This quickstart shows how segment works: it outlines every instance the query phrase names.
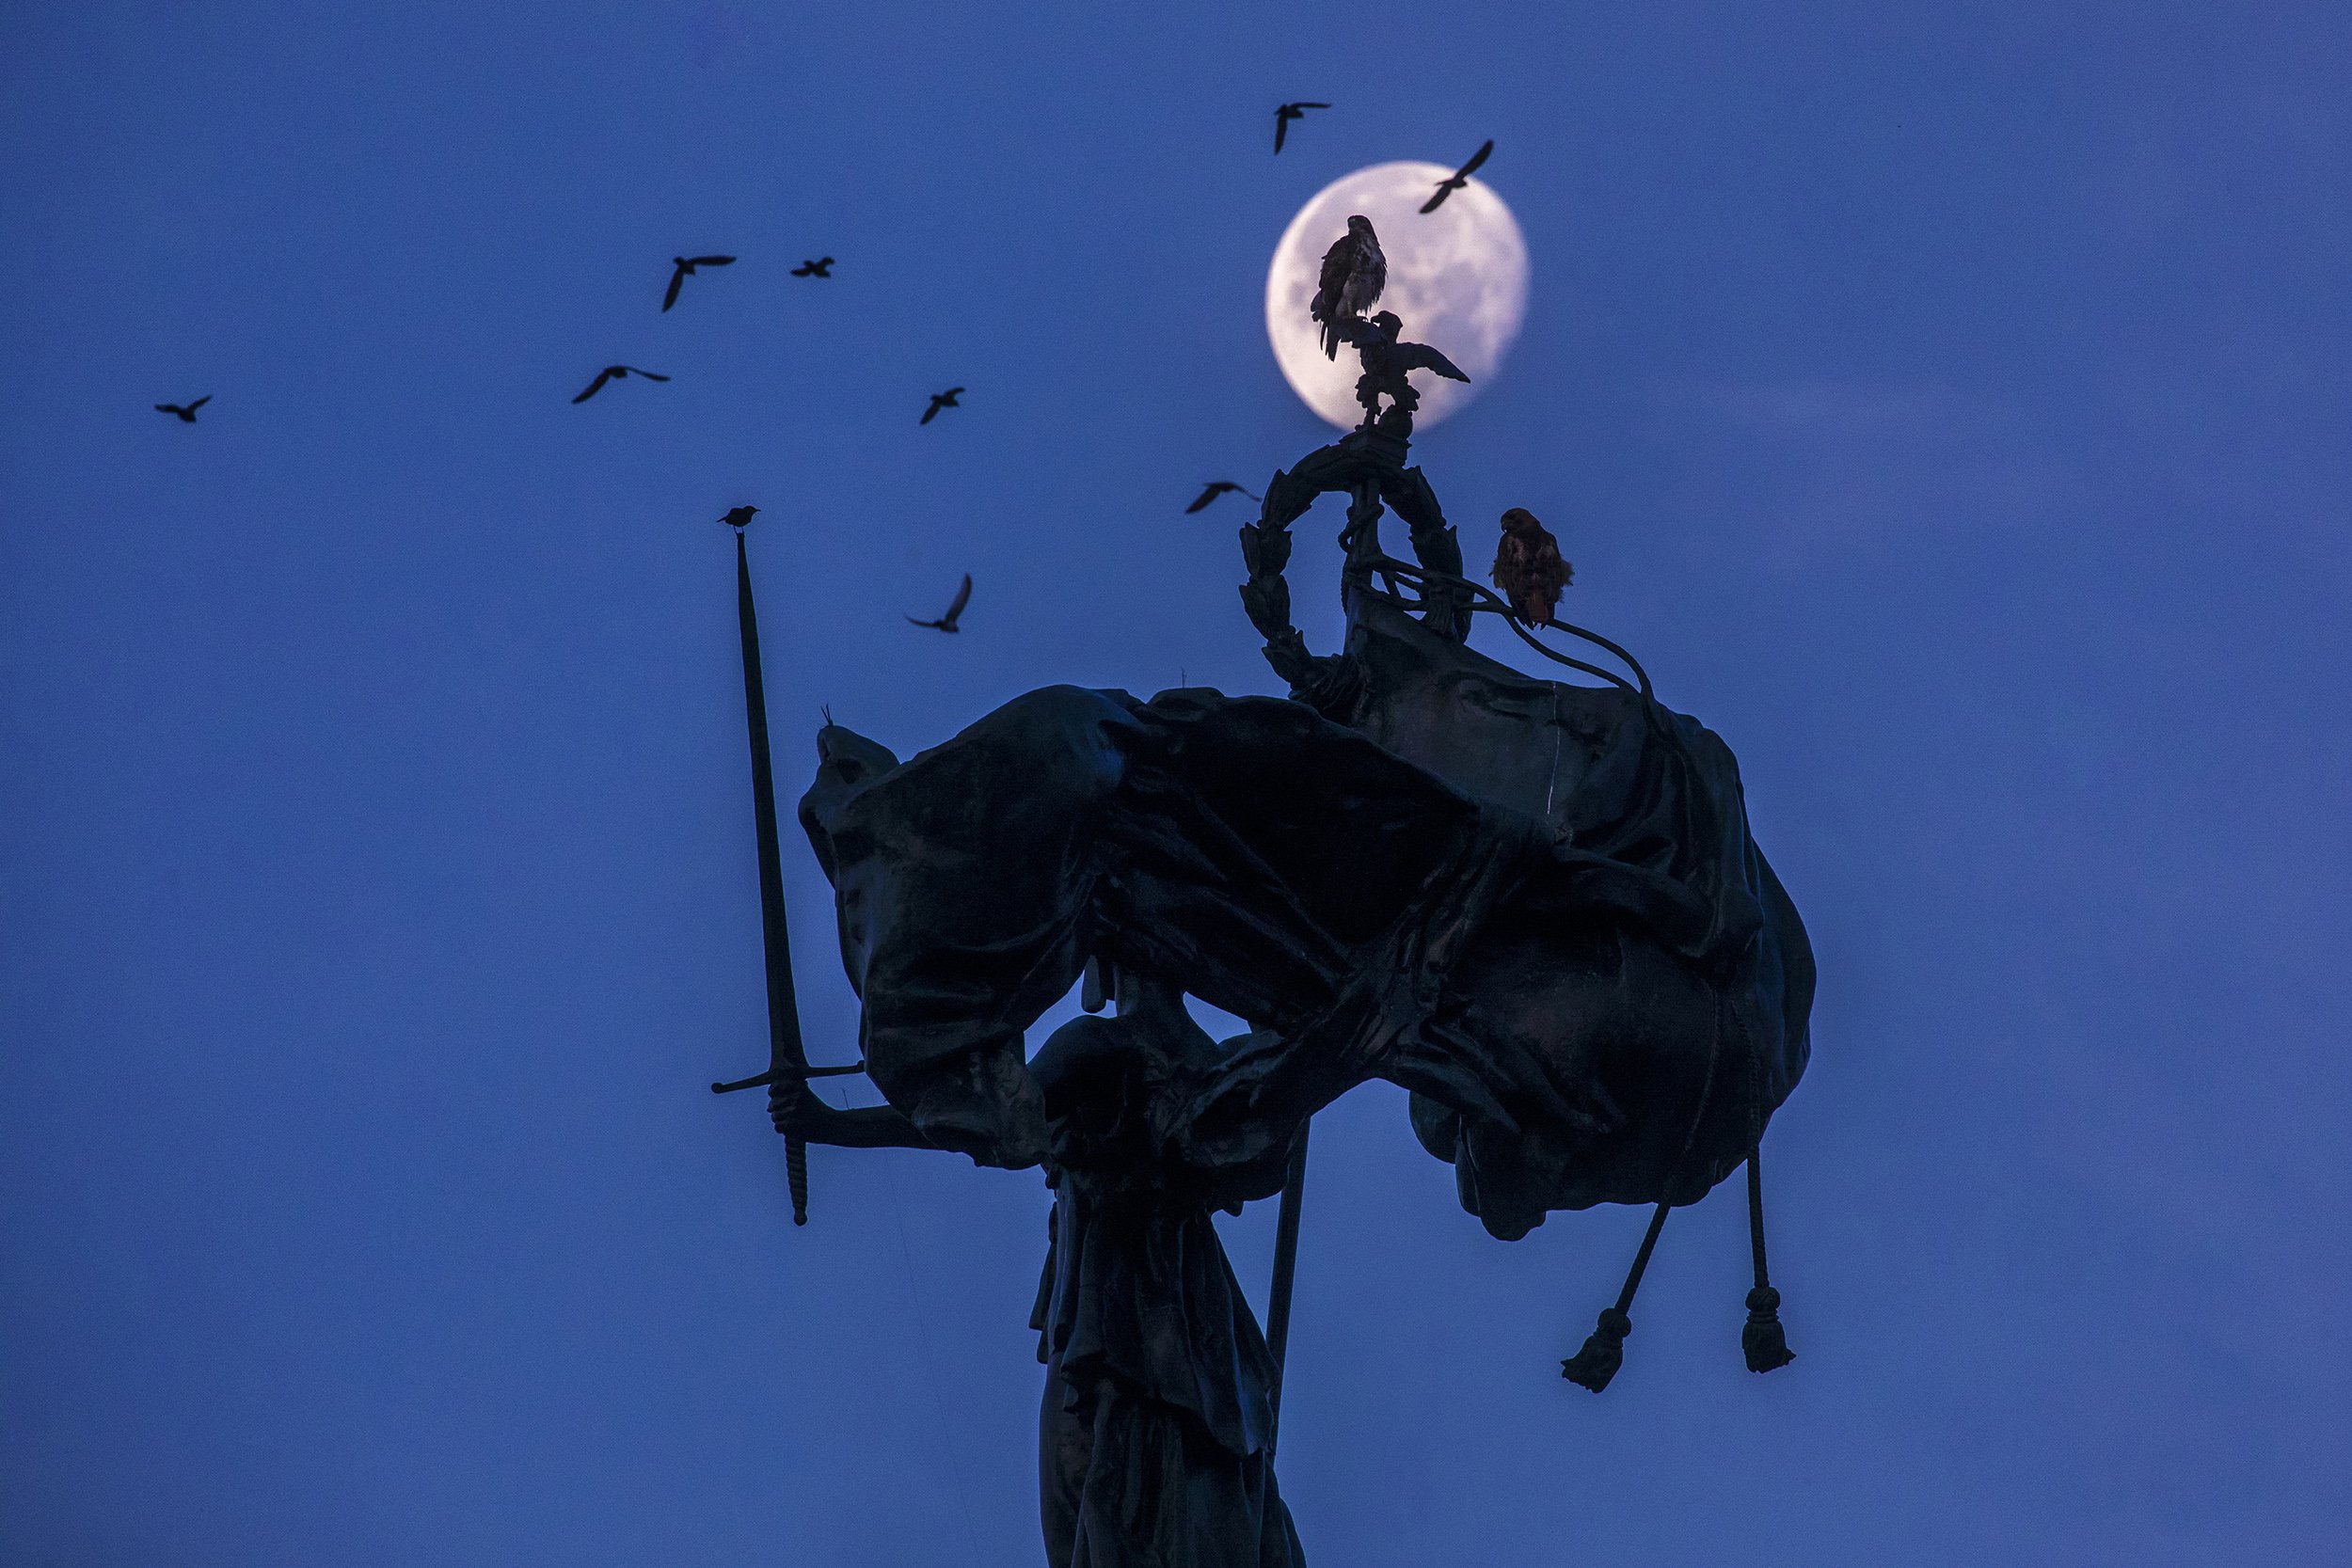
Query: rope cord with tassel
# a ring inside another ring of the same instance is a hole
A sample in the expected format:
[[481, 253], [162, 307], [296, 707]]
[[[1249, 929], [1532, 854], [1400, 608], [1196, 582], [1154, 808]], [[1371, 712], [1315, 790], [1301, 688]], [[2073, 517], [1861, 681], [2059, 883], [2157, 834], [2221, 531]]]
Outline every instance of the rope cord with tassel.
[[1794, 1359], [1777, 1315], [1782, 1296], [1769, 1282], [1764, 1231], [1758, 1145], [1748, 1159], [1748, 1201], [1755, 1284], [1746, 1298], [1747, 1319], [1740, 1336], [1745, 1363], [1752, 1372], [1762, 1373], [1777, 1370]]
[[[1578, 1353], [1563, 1361], [1563, 1377], [1597, 1393], [1603, 1391], [1622, 1366], [1622, 1343], [1630, 1332], [1629, 1308], [1670, 1208], [1670, 1200], [1660, 1200], [1615, 1306], [1602, 1310], [1594, 1332]], [[1718, 992], [1718, 1023], [1710, 1041], [1707, 1067], [1689, 1131], [1670, 1170], [1678, 1170], [1689, 1161], [1714, 1089], [1723, 1054], [1724, 1000]]]
[[1656, 1208], [1615, 1305], [1601, 1311], [1596, 1328], [1579, 1352], [1563, 1362], [1563, 1376], [1596, 1393], [1604, 1390], [1622, 1365], [1622, 1344], [1630, 1331], [1629, 1309], [1671, 1206], [1662, 1200]]
[[1748, 1212], [1755, 1284], [1746, 1296], [1747, 1318], [1741, 1332], [1742, 1355], [1751, 1373], [1765, 1373], [1785, 1366], [1794, 1359], [1777, 1315], [1782, 1297], [1769, 1282], [1764, 1228], [1759, 1149], [1763, 1132], [1761, 1046], [1749, 1033], [1734, 1006], [1729, 1016], [1746, 1049], [1750, 1085], [1751, 1152], [1747, 1162]]

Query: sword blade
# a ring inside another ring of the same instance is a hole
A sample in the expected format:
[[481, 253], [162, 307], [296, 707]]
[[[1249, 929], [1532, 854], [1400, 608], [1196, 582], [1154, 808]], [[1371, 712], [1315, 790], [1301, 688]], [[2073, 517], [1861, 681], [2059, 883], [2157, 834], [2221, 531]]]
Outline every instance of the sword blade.
[[[736, 532], [739, 625], [755, 821], [771, 1039], [771, 1072], [788, 1094], [807, 1095], [807, 1064], [798, 1019], [783, 889], [770, 741], [755, 603], [742, 529]], [[805, 1146], [802, 1139], [787, 1134], [787, 1171], [796, 1225], [806, 1224], [808, 1194]]]
[[1266, 1342], [1275, 1365], [1276, 1378], [1270, 1401], [1275, 1431], [1268, 1434], [1266, 1451], [1270, 1463], [1278, 1433], [1308, 1149], [1309, 1123], [1300, 1124], [1279, 1201], [1275, 1255], [1267, 1315]]

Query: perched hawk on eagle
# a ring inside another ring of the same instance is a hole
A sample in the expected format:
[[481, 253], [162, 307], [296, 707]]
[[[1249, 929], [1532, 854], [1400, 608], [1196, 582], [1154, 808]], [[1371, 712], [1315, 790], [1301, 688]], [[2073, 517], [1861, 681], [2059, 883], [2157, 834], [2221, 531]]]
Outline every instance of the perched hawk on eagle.
[[1560, 554], [1556, 538], [1531, 514], [1522, 508], [1512, 508], [1502, 515], [1502, 536], [1492, 571], [1492, 579], [1509, 601], [1518, 617], [1532, 626], [1550, 625], [1563, 589], [1572, 581], [1573, 568]]
[[1337, 323], [1360, 317], [1379, 297], [1386, 282], [1386, 263], [1371, 221], [1360, 214], [1348, 217], [1348, 233], [1334, 244], [1323, 259], [1318, 290], [1311, 308], [1311, 318], [1325, 325], [1321, 340], [1328, 358], [1335, 359], [1341, 338]]

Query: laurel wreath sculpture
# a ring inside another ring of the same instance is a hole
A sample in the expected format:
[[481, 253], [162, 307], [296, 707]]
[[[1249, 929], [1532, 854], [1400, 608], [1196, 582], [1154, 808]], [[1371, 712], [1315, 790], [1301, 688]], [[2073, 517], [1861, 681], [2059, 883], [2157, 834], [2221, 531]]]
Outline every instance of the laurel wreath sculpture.
[[[1373, 427], [1320, 449], [1268, 482], [1259, 520], [1239, 530], [1247, 579], [1239, 590], [1246, 612], [1265, 641], [1263, 654], [1273, 670], [1292, 686], [1292, 696], [1332, 717], [1352, 707], [1360, 675], [1345, 655], [1315, 656], [1293, 623], [1285, 571], [1293, 545], [1289, 528], [1323, 493], [1346, 492], [1352, 499], [1341, 543], [1346, 552], [1345, 579], [1352, 588], [1374, 592], [1373, 578], [1384, 578], [1391, 597], [1420, 609], [1422, 624], [1447, 641], [1465, 641], [1474, 611], [1496, 611], [1521, 640], [1545, 657], [1651, 698], [1650, 678], [1629, 653], [1605, 637], [1555, 619], [1550, 626], [1605, 649], [1633, 671], [1635, 681], [1540, 643], [1502, 596], [1465, 577], [1459, 539], [1421, 468], [1402, 467], [1406, 442], [1391, 430]], [[1380, 550], [1377, 528], [1384, 505], [1407, 523], [1416, 565], [1389, 556]], [[1406, 600], [1401, 587], [1412, 588], [1419, 597]]]
[[1365, 583], [1388, 558], [1380, 552], [1376, 527], [1385, 504], [1409, 525], [1411, 548], [1422, 570], [1423, 623], [1443, 639], [1460, 642], [1468, 634], [1470, 611], [1459, 543], [1422, 469], [1403, 467], [1404, 441], [1360, 430], [1339, 443], [1320, 449], [1268, 482], [1259, 519], [1239, 531], [1248, 578], [1240, 591], [1246, 612], [1265, 641], [1264, 656], [1277, 673], [1291, 684], [1293, 696], [1329, 715], [1346, 707], [1354, 694], [1355, 675], [1343, 656], [1314, 656], [1292, 621], [1290, 594], [1284, 572], [1293, 547], [1289, 528], [1323, 494], [1344, 491], [1353, 497], [1341, 542], [1347, 554], [1349, 578]]

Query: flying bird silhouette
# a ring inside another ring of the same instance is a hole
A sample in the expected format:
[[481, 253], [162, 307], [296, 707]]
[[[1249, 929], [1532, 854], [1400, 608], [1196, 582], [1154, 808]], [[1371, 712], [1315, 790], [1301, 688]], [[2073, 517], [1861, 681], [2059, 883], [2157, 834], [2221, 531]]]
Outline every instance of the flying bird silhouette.
[[941, 619], [927, 621], [909, 616], [905, 617], [914, 626], [953, 634], [960, 632], [960, 618], [972, 594], [973, 579], [967, 572], [962, 577], [961, 587], [947, 611]]
[[197, 423], [197, 410], [212, 400], [212, 394], [206, 394], [186, 404], [162, 404], [154, 405], [155, 410], [175, 415], [183, 422]]
[[1348, 231], [1327, 250], [1321, 266], [1318, 291], [1311, 306], [1311, 318], [1324, 324], [1323, 342], [1327, 357], [1335, 359], [1341, 338], [1336, 324], [1358, 317], [1378, 298], [1386, 283], [1386, 261], [1370, 220], [1360, 214], [1348, 217]]
[[831, 277], [831, 268], [834, 262], [834, 257], [826, 256], [814, 260], [804, 260], [803, 263], [792, 270], [790, 276], [827, 278]]
[[930, 397], [929, 405], [918, 421], [919, 425], [930, 423], [943, 408], [959, 407], [959, 397], [966, 388], [959, 386]]
[[1534, 626], [1551, 623], [1563, 589], [1573, 581], [1573, 566], [1560, 555], [1556, 539], [1532, 514], [1521, 508], [1511, 508], [1501, 515], [1502, 534], [1491, 576], [1520, 619]]
[[661, 309], [666, 312], [673, 307], [678, 298], [684, 279], [701, 266], [722, 266], [734, 263], [736, 257], [714, 255], [691, 258], [674, 257], [674, 272], [667, 287]]
[[1307, 111], [1331, 108], [1330, 103], [1304, 102], [1284, 103], [1275, 111], [1277, 121], [1274, 153], [1279, 155], [1284, 145], [1288, 125], [1293, 121], [1302, 119]]
[[652, 381], [664, 382], [670, 379], [669, 375], [647, 372], [624, 365], [611, 365], [599, 372], [592, 383], [571, 401], [577, 404], [584, 402], [595, 395], [610, 381], [634, 374]]
[[1454, 175], [1438, 183], [1435, 194], [1418, 210], [1424, 214], [1435, 211], [1454, 191], [1464, 188], [1469, 182], [1469, 177], [1486, 162], [1493, 150], [1494, 142], [1489, 138]]
[[739, 530], [748, 525], [752, 518], [759, 510], [755, 505], [746, 504], [733, 508], [719, 520], [724, 525], [735, 527]]
[[1226, 493], [1239, 492], [1254, 501], [1263, 499], [1231, 482], [1217, 481], [1208, 483], [1198, 498], [1184, 509], [1186, 515], [1198, 514]]

